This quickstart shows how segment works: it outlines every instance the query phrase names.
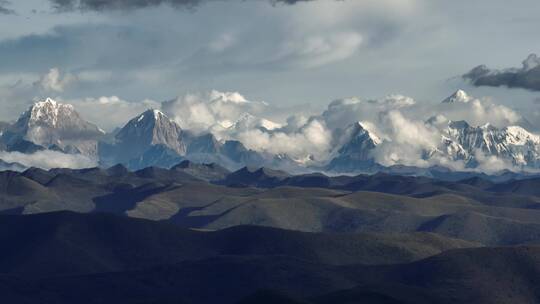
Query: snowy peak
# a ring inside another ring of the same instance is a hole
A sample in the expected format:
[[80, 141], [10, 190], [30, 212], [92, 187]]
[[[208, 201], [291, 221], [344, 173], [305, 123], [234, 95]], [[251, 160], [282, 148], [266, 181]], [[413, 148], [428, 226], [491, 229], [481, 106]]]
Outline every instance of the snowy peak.
[[78, 114], [74, 109], [72, 105], [68, 104], [61, 104], [50, 98], [48, 98], [44, 101], [41, 101], [34, 104], [29, 110], [27, 119], [29, 124], [46, 126], [51, 127], [57, 127], [60, 123], [80, 118]]
[[149, 109], [139, 115], [128, 122], [124, 128], [129, 127], [133, 128], [144, 127], [150, 127], [152, 128], [156, 126], [157, 122], [164, 121], [167, 123], [176, 124], [170, 120], [165, 114], [158, 110], [153, 109]]
[[507, 142], [511, 144], [518, 145], [524, 145], [529, 144], [540, 145], [540, 136], [531, 133], [519, 126], [510, 126], [503, 129], [503, 131], [506, 135]]
[[344, 172], [352, 172], [369, 170], [375, 166], [374, 154], [376, 147], [382, 143], [382, 140], [376, 135], [362, 122], [357, 122], [352, 124], [343, 131], [339, 145], [341, 145], [335, 156], [327, 166], [327, 169], [331, 171]]
[[380, 138], [373, 133], [368, 130], [362, 122], [358, 122], [349, 126], [345, 131], [345, 135], [346, 140], [338, 152], [341, 156], [345, 156], [349, 157], [353, 159], [362, 160], [367, 160], [372, 157], [371, 153], [374, 148], [382, 142]]
[[[500, 129], [490, 124], [486, 124], [482, 126], [472, 126], [463, 121], [458, 121], [454, 122], [450, 122], [448, 127], [443, 134], [443, 142], [446, 146], [447, 156], [453, 159], [461, 159], [473, 163], [480, 152], [486, 156], [495, 156], [519, 166], [538, 168], [540, 157], [540, 136], [529, 132], [520, 126], [510, 126]], [[451, 153], [451, 151], [458, 152], [460, 153]]]
[[150, 109], [131, 119], [119, 132], [115, 137], [118, 142], [124, 146], [128, 155], [139, 153], [146, 150], [152, 146], [157, 145], [163, 145], [173, 150], [181, 155], [185, 154], [185, 146], [182, 141], [182, 130], [178, 125], [159, 110]]
[[95, 143], [90, 143], [87, 141], [95, 141], [105, 133], [95, 125], [85, 120], [77, 113], [72, 105], [59, 103], [49, 97], [43, 101], [37, 102], [21, 115], [17, 121], [10, 129], [10, 136], [22, 138], [38, 145], [46, 147], [53, 146], [57, 146], [62, 149], [67, 148], [71, 149], [75, 147], [79, 151], [91, 154], [95, 154]]
[[383, 142], [379, 137], [369, 130], [365, 124], [361, 122], [356, 122], [351, 125], [346, 129], [345, 133], [349, 140], [349, 143], [353, 142], [360, 143], [368, 142], [374, 146], [378, 145]]
[[473, 99], [472, 97], [468, 95], [465, 91], [461, 90], [457, 90], [456, 92], [447, 98], [442, 101], [442, 103], [459, 103], [459, 102], [463, 103], [467, 103]]

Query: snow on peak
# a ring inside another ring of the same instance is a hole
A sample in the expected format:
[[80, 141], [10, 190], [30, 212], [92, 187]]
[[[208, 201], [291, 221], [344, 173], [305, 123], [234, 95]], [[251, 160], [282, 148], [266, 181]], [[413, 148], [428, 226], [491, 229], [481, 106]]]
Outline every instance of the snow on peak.
[[364, 138], [369, 138], [373, 143], [375, 145], [382, 143], [382, 140], [372, 131], [373, 127], [370, 123], [364, 122], [360, 122], [360, 121], [353, 124], [347, 128], [346, 133], [348, 134], [349, 140], [354, 140], [359, 137]]
[[29, 141], [41, 146], [46, 147], [54, 145], [66, 151], [76, 151], [85, 155], [93, 157], [97, 154], [97, 139], [105, 133], [95, 125], [86, 121], [77, 113], [72, 105], [60, 103], [50, 98], [34, 103], [28, 110], [22, 114], [11, 128], [13, 133]]
[[43, 102], [39, 102], [38, 104], [52, 104], [54, 106], [58, 105], [56, 104], [58, 103], [54, 100], [50, 98], [45, 98], [47, 99]]
[[48, 98], [44, 101], [36, 102], [29, 110], [30, 115], [29, 120], [29, 124], [44, 124], [52, 127], [56, 127], [59, 121], [59, 116], [65, 117], [74, 115], [74, 107], [69, 104], [61, 104], [50, 98]]
[[181, 137], [182, 133], [180, 126], [170, 119], [161, 111], [154, 109], [149, 109], [131, 119], [115, 136], [115, 138], [122, 148], [125, 157], [136, 157], [138, 153], [143, 153], [152, 146], [161, 145], [165, 146], [181, 154], [185, 153], [185, 145]]
[[168, 119], [168, 118], [164, 113], [159, 110], [155, 109], [148, 109], [148, 110], [139, 115], [137, 119], [136, 117], [136, 123], [139, 123], [146, 119], [151, 119], [155, 121], [157, 121], [161, 119], [162, 118]]
[[502, 130], [505, 131], [507, 140], [509, 143], [516, 145], [524, 145], [528, 142], [531, 142], [535, 144], [540, 144], [540, 136], [531, 133], [519, 126], [508, 126]]
[[154, 117], [155, 120], [159, 120], [162, 117], [168, 118], [167, 117], [164, 113], [159, 110], [153, 109], [153, 113]]
[[373, 132], [373, 127], [371, 124], [364, 122], [357, 122], [357, 126], [366, 132], [376, 146], [382, 143], [382, 139]]
[[467, 103], [473, 99], [471, 96], [470, 96], [464, 91], [460, 89], [461, 90], [458, 90], [453, 94], [441, 102], [444, 103], [457, 103], [455, 102]]

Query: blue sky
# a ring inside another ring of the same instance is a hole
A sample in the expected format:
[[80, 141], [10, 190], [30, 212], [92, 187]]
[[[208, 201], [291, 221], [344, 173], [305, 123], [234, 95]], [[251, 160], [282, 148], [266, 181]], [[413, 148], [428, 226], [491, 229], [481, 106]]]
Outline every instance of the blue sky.
[[[3, 1], [2, 7], [13, 10], [14, 14], [0, 14], [0, 104], [4, 107], [0, 119], [10, 119], [34, 99], [52, 95], [66, 100], [107, 96], [117, 96], [130, 102], [150, 100], [163, 101], [182, 94], [212, 90], [237, 91], [253, 100], [263, 100], [275, 106], [304, 105], [322, 109], [333, 99], [350, 96], [373, 98], [397, 93], [413, 97], [420, 102], [438, 102], [458, 88], [463, 88], [477, 96], [490, 96], [498, 102], [533, 114], [539, 104], [533, 102], [540, 94], [519, 89], [495, 88], [473, 88], [458, 76], [483, 63], [494, 68], [519, 67], [529, 53], [540, 53], [540, 41], [538, 37], [540, 2], [536, 0], [505, 1], [501, 0], [364, 0], [333, 1], [327, 0], [304, 1], [291, 5], [266, 1], [208, 0], [194, 7], [173, 7], [167, 4], [134, 9], [108, 7], [95, 11], [91, 9], [60, 11], [54, 8], [52, 0]], [[63, 82], [59, 90], [48, 90], [36, 85], [52, 68], [57, 68]]]

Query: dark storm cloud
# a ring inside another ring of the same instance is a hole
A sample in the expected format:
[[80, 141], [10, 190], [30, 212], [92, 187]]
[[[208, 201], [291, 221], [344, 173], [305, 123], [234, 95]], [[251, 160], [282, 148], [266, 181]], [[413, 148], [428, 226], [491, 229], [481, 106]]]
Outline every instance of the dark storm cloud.
[[[215, 1], [219, 0], [50, 0], [54, 8], [60, 11], [83, 10], [97, 11], [112, 10], [124, 10], [137, 9], [162, 5], [164, 4], [179, 8], [192, 8], [204, 2]], [[313, 0], [267, 0], [273, 4], [278, 4], [280, 3], [292, 5], [301, 2], [315, 1]]]
[[476, 67], [463, 76], [464, 79], [469, 80], [474, 86], [487, 86], [496, 87], [505, 86], [511, 88], [521, 88], [533, 91], [540, 91], [540, 58], [535, 54], [531, 54], [527, 59], [523, 61], [523, 66], [520, 68], [514, 68], [503, 70], [493, 70], [484, 65]]
[[11, 4], [9, 1], [0, 0], [0, 15], [2, 14], [6, 15], [15, 14], [15, 11], [11, 9], [8, 9], [7, 6]]

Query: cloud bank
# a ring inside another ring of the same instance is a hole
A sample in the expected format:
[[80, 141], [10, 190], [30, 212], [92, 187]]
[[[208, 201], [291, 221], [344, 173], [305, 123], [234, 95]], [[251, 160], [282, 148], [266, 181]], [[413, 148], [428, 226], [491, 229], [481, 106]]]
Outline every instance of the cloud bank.
[[17, 152], [10, 152], [0, 151], [0, 159], [9, 163], [18, 163], [23, 165], [26, 167], [37, 167], [45, 169], [58, 168], [69, 168], [78, 169], [95, 167], [98, 165], [96, 161], [88, 157], [78, 154], [69, 154], [48, 150], [42, 150], [44, 151], [39, 151], [32, 154], [25, 154]]
[[162, 110], [175, 120], [182, 128], [200, 133], [210, 132], [216, 136], [218, 140], [225, 140], [232, 139], [241, 141], [247, 148], [262, 152], [274, 154], [284, 154], [296, 160], [302, 160], [307, 157], [314, 156], [318, 158], [325, 158], [328, 152], [332, 137], [331, 133], [326, 127], [324, 122], [316, 118], [307, 118], [301, 115], [291, 116], [285, 122], [275, 121], [271, 118], [282, 116], [283, 109], [275, 108], [262, 101], [250, 101], [238, 92], [226, 92], [213, 91], [202, 94], [190, 94], [162, 103]]
[[522, 68], [512, 68], [501, 70], [497, 70], [491, 69], [484, 65], [477, 66], [467, 73], [463, 75], [463, 78], [470, 81], [474, 86], [485, 86], [496, 87], [505, 86], [509, 88], [520, 88], [535, 91], [540, 91], [540, 58], [535, 54], [530, 54], [522, 63]]
[[[304, 115], [292, 115], [284, 121], [276, 121], [269, 118], [271, 107], [260, 101], [253, 102], [238, 93], [225, 93], [214, 91], [209, 93], [188, 95], [163, 103], [162, 109], [185, 129], [196, 130], [200, 133], [210, 132], [221, 140], [232, 139], [241, 141], [246, 147], [261, 152], [287, 156], [301, 163], [313, 165], [325, 164], [335, 156], [339, 148], [348, 140], [347, 130], [354, 124], [358, 122], [382, 141], [373, 152], [374, 161], [384, 165], [407, 165], [423, 167], [441, 165], [464, 171], [468, 166], [463, 160], [449, 159], [440, 149], [442, 140], [451, 122], [465, 120], [472, 126], [483, 126], [487, 124], [500, 128], [515, 125], [523, 125], [528, 122], [517, 111], [488, 99], [478, 99], [461, 92], [460, 98], [451, 98], [452, 102], [419, 103], [409, 97], [397, 94], [378, 99], [366, 99], [354, 97], [335, 100], [320, 114], [308, 116]], [[495, 168], [512, 168], [512, 165], [502, 160], [475, 151], [479, 169], [486, 172], [494, 172]]]

